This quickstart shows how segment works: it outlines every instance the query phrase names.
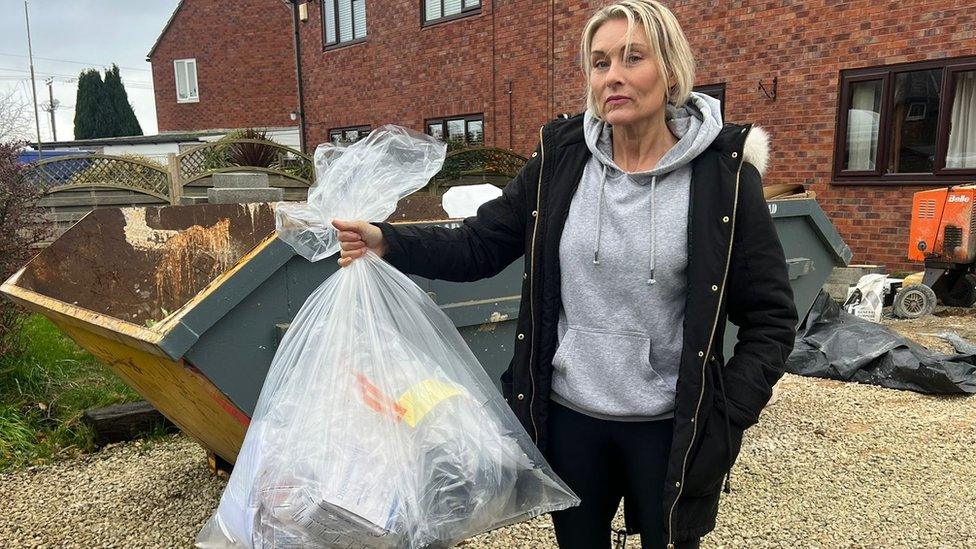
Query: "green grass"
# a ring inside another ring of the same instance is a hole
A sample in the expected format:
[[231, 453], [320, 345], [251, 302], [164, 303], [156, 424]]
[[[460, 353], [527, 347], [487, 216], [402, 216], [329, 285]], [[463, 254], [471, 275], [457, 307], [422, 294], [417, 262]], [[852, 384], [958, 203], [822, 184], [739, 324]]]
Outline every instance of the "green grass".
[[32, 314], [22, 326], [27, 348], [21, 356], [0, 356], [0, 471], [30, 464], [41, 464], [52, 460], [71, 457], [93, 449], [91, 432], [80, 420], [86, 409], [139, 400], [139, 395], [125, 385], [112, 371], [74, 343], [44, 317]]

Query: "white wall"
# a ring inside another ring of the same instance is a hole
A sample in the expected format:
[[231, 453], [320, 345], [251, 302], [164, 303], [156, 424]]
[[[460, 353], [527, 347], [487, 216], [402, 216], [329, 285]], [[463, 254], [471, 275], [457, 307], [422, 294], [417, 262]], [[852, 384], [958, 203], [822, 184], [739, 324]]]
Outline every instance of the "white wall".
[[[145, 144], [133, 144], [105, 145], [102, 154], [114, 156], [127, 154], [143, 156], [164, 164], [168, 162], [168, 153], [179, 154], [181, 143], [173, 142], [169, 143]], [[295, 149], [299, 149], [299, 131], [297, 127], [293, 128], [270, 129], [265, 132], [268, 138], [278, 143]], [[195, 146], [222, 138], [226, 134], [213, 134], [215, 135], [199, 136], [200, 142], [186, 142], [182, 145]]]
[[179, 154], [179, 143], [160, 143], [158, 144], [118, 145], [111, 145], [105, 146], [103, 154], [114, 156], [126, 154], [143, 156], [164, 164], [168, 162], [167, 157], [169, 153]]

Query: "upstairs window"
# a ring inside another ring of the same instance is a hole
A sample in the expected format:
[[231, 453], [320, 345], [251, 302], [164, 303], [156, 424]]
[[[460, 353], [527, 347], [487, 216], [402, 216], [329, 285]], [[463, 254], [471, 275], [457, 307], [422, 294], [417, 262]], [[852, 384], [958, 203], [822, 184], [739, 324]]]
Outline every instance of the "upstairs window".
[[174, 70], [176, 83], [177, 99], [178, 103], [199, 102], [198, 83], [196, 65], [195, 59], [182, 59], [174, 61]]
[[976, 173], [976, 58], [930, 61], [841, 72], [837, 139], [835, 143], [834, 178], [836, 183], [861, 183], [952, 182], [971, 179]]
[[323, 6], [322, 13], [323, 21], [324, 43], [327, 48], [364, 40], [366, 36], [366, 15], [365, 0], [323, 0]]
[[425, 23], [438, 22], [457, 18], [477, 13], [480, 13], [481, 4], [480, 0], [422, 0], [424, 5], [424, 19]]

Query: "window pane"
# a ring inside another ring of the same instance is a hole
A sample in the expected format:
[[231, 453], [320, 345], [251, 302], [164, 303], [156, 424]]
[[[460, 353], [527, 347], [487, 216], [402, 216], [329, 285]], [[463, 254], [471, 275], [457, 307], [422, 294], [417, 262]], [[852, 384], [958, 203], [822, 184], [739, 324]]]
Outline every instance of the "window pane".
[[339, 6], [338, 15], [339, 41], [342, 42], [352, 40], [352, 0], [339, 0], [338, 4]]
[[844, 170], [875, 170], [880, 120], [882, 89], [882, 80], [877, 80], [852, 83], [850, 87], [850, 105], [847, 118], [847, 144], [845, 152]]
[[178, 95], [178, 99], [183, 100], [188, 99], [188, 89], [185, 68], [185, 61], [176, 61], [175, 66], [175, 76]]
[[346, 130], [344, 133], [344, 138], [346, 142], [353, 143], [357, 141], [359, 137], [359, 134], [358, 130], [353, 129], [351, 130]]
[[353, 0], [354, 8], [354, 38], [362, 38], [366, 36], [366, 13], [365, 0]]
[[444, 0], [444, 15], [446, 16], [459, 14], [461, 12], [462, 4], [462, 0]]
[[950, 123], [949, 141], [946, 162], [946, 168], [976, 168], [976, 71], [968, 71], [955, 74], [955, 84]]
[[341, 131], [334, 130], [330, 132], [330, 140], [333, 144], [337, 144], [340, 142], [342, 134]]
[[887, 173], [929, 173], [933, 172], [937, 133], [942, 69], [932, 69], [895, 74], [894, 102], [892, 108], [892, 125], [890, 135], [891, 143]]
[[425, 17], [426, 21], [434, 20], [442, 17], [441, 8], [441, 0], [425, 0]]
[[469, 146], [479, 146], [483, 145], [483, 122], [479, 120], [474, 121], [468, 121], [467, 126], [467, 142]]
[[188, 92], [189, 98], [198, 98], [197, 80], [196, 65], [195, 61], [188, 61], [186, 64], [187, 69], [188, 87]]
[[323, 15], [325, 27], [325, 36], [326, 44], [332, 44], [336, 43], [335, 14], [335, 7], [334, 0], [324, 0], [323, 3], [324, 6]]
[[465, 9], [475, 7], [480, 5], [480, 0], [464, 0], [464, 5]]
[[447, 123], [448, 141], [454, 141], [463, 142], [465, 137], [465, 123], [463, 119], [459, 120], [448, 120]]
[[438, 139], [443, 140], [443, 123], [432, 123], [427, 125], [427, 133], [432, 136]]

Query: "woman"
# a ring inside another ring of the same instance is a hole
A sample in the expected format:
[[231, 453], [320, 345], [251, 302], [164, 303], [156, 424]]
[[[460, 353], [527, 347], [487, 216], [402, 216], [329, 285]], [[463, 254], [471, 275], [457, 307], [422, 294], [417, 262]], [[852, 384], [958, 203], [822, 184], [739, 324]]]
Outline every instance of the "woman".
[[[501, 197], [485, 204], [458, 229], [411, 227], [335, 220], [343, 250], [339, 262], [344, 267], [371, 249], [404, 272], [463, 282], [494, 276], [523, 254], [526, 259], [514, 360], [502, 378], [506, 399], [557, 473], [583, 499], [579, 507], [552, 514], [559, 547], [609, 547], [611, 520], [623, 496], [629, 533], [641, 532], [643, 548], [697, 547], [699, 538], [714, 528], [722, 482], [738, 454], [743, 430], [756, 423], [792, 347], [796, 317], [784, 256], [763, 197], [760, 172], [765, 164], [765, 135], [750, 127], [721, 123], [719, 102], [692, 92], [694, 65], [690, 48], [672, 12], [654, 0], [624, 0], [595, 12], [583, 31], [581, 50], [587, 85], [587, 111], [581, 116], [553, 121], [541, 129], [538, 149]], [[740, 328], [734, 354], [726, 364], [721, 352], [726, 317]]]

